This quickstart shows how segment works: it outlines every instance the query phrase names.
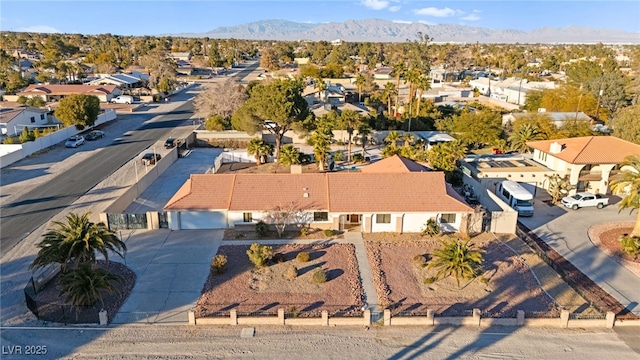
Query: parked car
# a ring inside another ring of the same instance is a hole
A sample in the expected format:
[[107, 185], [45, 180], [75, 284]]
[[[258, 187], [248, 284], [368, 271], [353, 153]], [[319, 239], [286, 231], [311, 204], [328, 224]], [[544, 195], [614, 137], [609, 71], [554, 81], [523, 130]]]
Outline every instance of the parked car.
[[98, 130], [94, 130], [90, 132], [85, 136], [85, 138], [86, 140], [91, 141], [99, 139], [104, 137], [105, 135], [106, 134], [102, 131]]
[[563, 198], [561, 203], [566, 207], [575, 210], [582, 207], [588, 207], [595, 206], [599, 209], [601, 209], [605, 206], [608, 205], [609, 199], [600, 194], [594, 194], [587, 192], [579, 192], [572, 196], [568, 196]]
[[124, 104], [129, 104], [133, 103], [133, 97], [129, 95], [121, 95], [111, 99], [111, 103]]
[[65, 142], [65, 146], [69, 148], [75, 148], [79, 146], [84, 144], [85, 140], [83, 136], [81, 135], [76, 135], [71, 137]]
[[144, 165], [154, 165], [155, 163], [161, 159], [161, 155], [156, 153], [147, 153], [145, 154], [144, 154], [141, 160]]
[[168, 148], [172, 148], [176, 146], [176, 139], [171, 137], [165, 140], [164, 147], [168, 149]]

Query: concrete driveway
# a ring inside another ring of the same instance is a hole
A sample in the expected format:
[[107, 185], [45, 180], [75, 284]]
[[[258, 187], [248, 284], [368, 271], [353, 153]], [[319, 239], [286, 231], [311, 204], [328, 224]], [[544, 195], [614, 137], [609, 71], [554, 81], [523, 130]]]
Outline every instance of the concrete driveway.
[[561, 206], [550, 206], [540, 200], [534, 203], [535, 215], [530, 218], [519, 218], [519, 221], [530, 229], [538, 236], [611, 295], [632, 312], [640, 315], [640, 278], [621, 265], [594, 245], [588, 237], [588, 229], [595, 224], [607, 222], [635, 222], [636, 214], [629, 214], [628, 209], [618, 213], [619, 207], [615, 204], [620, 200], [614, 197], [610, 201], [614, 203], [602, 209], [592, 208], [582, 208], [574, 211]]
[[189, 320], [187, 312], [195, 307], [203, 286], [209, 274], [211, 259], [216, 253], [223, 237], [223, 230], [190, 230], [172, 231], [163, 229], [161, 230], [139, 230], [123, 235], [128, 248], [124, 263], [137, 274], [137, 280], [133, 290], [112, 322], [114, 324], [122, 324], [138, 322], [171, 323], [185, 323]]

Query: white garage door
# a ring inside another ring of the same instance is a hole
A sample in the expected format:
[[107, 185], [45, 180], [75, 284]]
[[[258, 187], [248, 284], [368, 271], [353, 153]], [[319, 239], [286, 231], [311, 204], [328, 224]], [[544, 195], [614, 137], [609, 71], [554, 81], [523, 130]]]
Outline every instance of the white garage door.
[[185, 212], [180, 212], [180, 229], [188, 230], [193, 229], [221, 229], [227, 227], [224, 213], [219, 211], [187, 211]]

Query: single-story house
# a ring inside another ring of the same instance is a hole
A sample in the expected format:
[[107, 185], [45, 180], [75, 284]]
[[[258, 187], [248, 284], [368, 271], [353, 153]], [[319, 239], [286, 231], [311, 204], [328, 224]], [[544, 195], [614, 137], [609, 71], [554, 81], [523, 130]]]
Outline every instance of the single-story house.
[[551, 112], [541, 111], [536, 113], [510, 113], [503, 115], [502, 120], [502, 125], [505, 126], [510, 123], [513, 124], [517, 119], [521, 118], [525, 118], [531, 116], [544, 116], [549, 118], [556, 126], [556, 127], [560, 128], [568, 121], [572, 121], [587, 122], [589, 125], [594, 120], [583, 112]]
[[359, 172], [329, 172], [324, 173], [274, 174], [193, 174], [163, 208], [168, 213], [169, 227], [174, 230], [187, 229], [222, 229], [251, 225], [262, 219], [277, 206], [288, 207], [294, 206], [297, 210], [296, 219], [290, 226], [304, 226], [366, 232], [421, 232], [428, 220], [432, 218], [437, 220], [444, 232], [466, 232], [469, 216], [474, 212], [455, 191], [444, 180], [444, 172], [371, 173]]
[[192, 56], [191, 52], [171, 52], [167, 54], [167, 55], [175, 60], [179, 60], [190, 61], [192, 57]]
[[421, 172], [432, 171], [431, 168], [409, 159], [398, 155], [394, 155], [392, 156], [365, 166], [359, 170], [363, 173], [400, 173]]
[[54, 85], [32, 84], [25, 89], [17, 93], [18, 96], [24, 96], [28, 98], [40, 97], [46, 102], [58, 101], [63, 98], [72, 94], [84, 94], [97, 96], [101, 102], [109, 102], [112, 98], [121, 94], [120, 90], [114, 85]]
[[12, 136], [20, 134], [24, 127], [33, 128], [43, 126], [49, 124], [48, 111], [49, 110], [26, 106], [18, 106], [20, 107], [4, 108], [0, 108], [0, 134], [7, 136]]
[[447, 133], [438, 131], [420, 131], [416, 132], [412, 133], [426, 142], [427, 149], [431, 149], [432, 146], [437, 145], [444, 142], [455, 141], [457, 140]]
[[377, 80], [388, 80], [393, 79], [392, 72], [393, 74], [393, 68], [387, 67], [379, 67], [381, 68], [376, 68], [374, 74], [374, 79]]
[[105, 74], [101, 75], [97, 78], [89, 82], [85, 83], [85, 85], [114, 85], [121, 89], [128, 89], [137, 88], [145, 86], [145, 81], [138, 77], [130, 74]]
[[585, 191], [606, 194], [610, 193], [609, 184], [610, 178], [620, 170], [620, 164], [627, 156], [640, 154], [640, 146], [613, 136], [590, 136], [584, 137], [527, 142], [527, 144], [534, 149], [533, 160], [549, 168], [563, 177], [568, 176], [570, 184], [575, 187], [570, 193]]

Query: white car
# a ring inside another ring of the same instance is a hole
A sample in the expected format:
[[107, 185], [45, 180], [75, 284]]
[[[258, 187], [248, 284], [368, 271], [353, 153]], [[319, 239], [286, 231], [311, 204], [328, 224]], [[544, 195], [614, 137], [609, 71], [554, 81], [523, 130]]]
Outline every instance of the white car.
[[594, 194], [586, 192], [580, 192], [572, 196], [567, 196], [562, 199], [562, 204], [566, 207], [575, 210], [579, 208], [586, 207], [590, 207], [594, 206], [600, 209], [607, 205], [608, 205], [609, 199], [600, 194]]
[[133, 102], [133, 97], [129, 95], [121, 95], [111, 99], [111, 103], [124, 104], [132, 104]]
[[65, 146], [69, 148], [75, 148], [85, 143], [85, 140], [83, 136], [79, 135], [76, 135], [71, 137], [65, 142]]

